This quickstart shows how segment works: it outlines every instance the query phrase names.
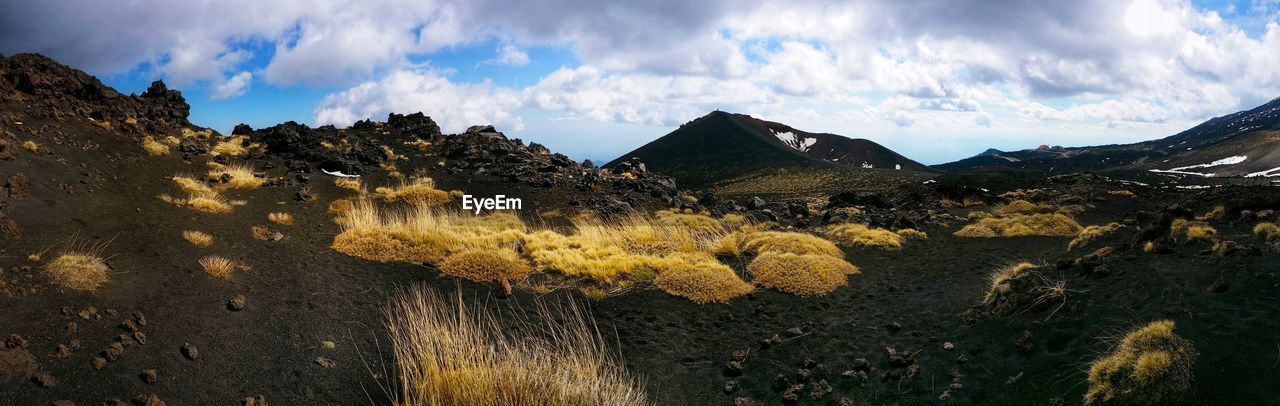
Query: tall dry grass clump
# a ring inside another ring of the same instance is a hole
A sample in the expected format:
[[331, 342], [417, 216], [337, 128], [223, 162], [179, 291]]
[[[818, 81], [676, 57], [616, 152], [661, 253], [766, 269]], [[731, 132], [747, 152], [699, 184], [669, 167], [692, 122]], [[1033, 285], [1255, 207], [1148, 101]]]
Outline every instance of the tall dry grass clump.
[[1191, 389], [1194, 377], [1192, 369], [1197, 353], [1191, 342], [1174, 333], [1175, 324], [1167, 319], [1150, 323], [1131, 331], [1108, 353], [1095, 360], [1090, 366], [1088, 373], [1089, 387], [1083, 400], [1086, 405], [1162, 405], [1176, 403]]
[[528, 262], [511, 249], [471, 249], [450, 255], [443, 260], [439, 267], [441, 272], [448, 275], [478, 282], [488, 282], [495, 281], [500, 282], [504, 295], [510, 295], [512, 291], [510, 280], [523, 278], [532, 272], [532, 268]]
[[65, 288], [88, 291], [93, 291], [109, 280], [108, 267], [103, 259], [95, 252], [72, 251], [61, 254], [45, 265], [45, 273], [52, 283]]
[[211, 245], [214, 241], [214, 236], [200, 231], [188, 230], [182, 232], [182, 235], [185, 240], [194, 245], [203, 247]]
[[1269, 223], [1265, 222], [1263, 223], [1259, 223], [1254, 226], [1252, 232], [1259, 237], [1269, 241], [1280, 238], [1280, 226], [1276, 223]]
[[294, 221], [294, 217], [292, 214], [285, 212], [273, 212], [268, 214], [268, 220], [272, 223], [280, 225], [292, 225]]
[[997, 207], [992, 211], [999, 216], [1023, 215], [1048, 214], [1056, 212], [1058, 208], [1052, 205], [1040, 205], [1024, 200], [1019, 199], [1002, 206]]
[[985, 304], [991, 304], [999, 297], [1011, 291], [1010, 282], [1019, 278], [1027, 271], [1036, 268], [1036, 265], [1028, 262], [1020, 262], [1003, 267], [992, 272], [989, 276], [989, 283], [990, 287], [980, 303]]
[[517, 216], [507, 213], [497, 213], [481, 216], [476, 216], [465, 213], [416, 205], [401, 211], [379, 209], [371, 200], [364, 199], [354, 202], [350, 209], [336, 219], [341, 231], [334, 239], [331, 247], [341, 253], [373, 261], [388, 262], [438, 263], [448, 255], [470, 249], [494, 249], [514, 246], [520, 242], [525, 226]]
[[643, 390], [643, 383], [629, 374], [616, 354], [605, 344], [588, 315], [576, 306], [553, 308], [541, 306], [538, 315], [513, 323], [507, 319], [501, 322], [485, 307], [467, 308], [460, 298], [446, 301], [428, 288], [414, 287], [392, 298], [388, 307], [386, 324], [391, 342], [397, 375], [396, 403], [406, 405], [611, 405], [626, 406], [651, 404]]
[[241, 189], [254, 189], [262, 186], [266, 180], [256, 177], [254, 168], [247, 164], [223, 165], [211, 162], [208, 177], [221, 183], [222, 188]]
[[169, 146], [156, 140], [156, 139], [150, 136], [146, 136], [142, 138], [141, 147], [151, 156], [162, 156], [167, 155], [171, 152]]
[[752, 276], [755, 283], [766, 288], [770, 288], [802, 296], [824, 295], [839, 287], [847, 285], [847, 276], [859, 273], [858, 268], [840, 258], [819, 254], [796, 254], [784, 252], [766, 251], [755, 258], [747, 265], [747, 270]]
[[431, 178], [419, 177], [410, 182], [403, 183], [395, 187], [379, 187], [373, 192], [388, 202], [402, 201], [414, 205], [431, 207], [440, 206], [449, 203], [452, 199], [449, 193], [435, 188], [435, 183]]
[[744, 238], [742, 244], [744, 251], [757, 254], [769, 252], [794, 254], [799, 255], [815, 254], [843, 258], [843, 252], [832, 242], [819, 237], [808, 234], [795, 232], [766, 231], [747, 234]]
[[213, 156], [240, 157], [249, 154], [249, 149], [257, 146], [256, 144], [244, 145], [248, 142], [248, 137], [241, 135], [236, 135], [218, 142], [210, 150], [208, 155]]
[[220, 214], [231, 212], [234, 206], [209, 185], [204, 182], [188, 176], [174, 176], [170, 179], [189, 196], [185, 198], [176, 198], [166, 195], [161, 195], [160, 199], [175, 205], [188, 207], [202, 212]]
[[726, 303], [735, 298], [754, 291], [752, 285], [742, 280], [734, 270], [720, 263], [708, 254], [680, 254], [676, 256], [689, 256], [693, 258], [684, 258], [673, 261], [672, 265], [661, 270], [654, 279], [655, 285], [667, 293], [685, 298], [699, 304], [715, 302]]
[[337, 187], [355, 192], [363, 192], [363, 186], [360, 180], [356, 179], [346, 178], [337, 178], [334, 183], [336, 187]]
[[1113, 222], [1103, 226], [1095, 225], [1088, 226], [1081, 230], [1077, 235], [1069, 244], [1067, 250], [1070, 251], [1076, 248], [1081, 247], [1099, 239], [1119, 229], [1125, 227], [1121, 224]]
[[1000, 217], [981, 218], [975, 223], [967, 225], [953, 235], [963, 237], [987, 237], [1056, 236], [1076, 236], [1083, 228], [1075, 220], [1063, 213], [1053, 213], [1051, 214], [1033, 214], [1029, 215], [1019, 214], [1008, 215]]
[[1184, 219], [1175, 219], [1172, 223], [1170, 229], [1171, 237], [1187, 241], [1211, 240], [1217, 234], [1217, 230], [1213, 227], [1202, 221], [1191, 221]]
[[216, 279], [228, 279], [233, 271], [246, 271], [252, 268], [246, 264], [220, 256], [214, 255], [202, 257], [198, 262], [205, 273]]
[[903, 236], [888, 230], [869, 227], [865, 224], [851, 223], [844, 223], [831, 225], [823, 228], [822, 233], [836, 242], [844, 246], [896, 249], [901, 247], [904, 240]]

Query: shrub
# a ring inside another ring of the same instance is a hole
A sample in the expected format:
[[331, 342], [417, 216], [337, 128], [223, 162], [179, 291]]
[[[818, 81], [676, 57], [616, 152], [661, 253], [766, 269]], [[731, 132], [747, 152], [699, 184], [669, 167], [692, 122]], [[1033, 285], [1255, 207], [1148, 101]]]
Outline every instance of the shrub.
[[162, 156], [170, 154], [170, 147], [157, 141], [152, 136], [145, 136], [142, 141], [141, 146], [150, 156]]
[[792, 232], [764, 231], [751, 233], [744, 237], [742, 245], [744, 251], [756, 254], [762, 254], [767, 252], [788, 253], [800, 255], [809, 254], [817, 254], [840, 258], [843, 258], [843, 252], [830, 241], [808, 234]]
[[1005, 217], [980, 219], [977, 223], [967, 225], [953, 235], [962, 237], [1008, 237], [1031, 236], [1075, 236], [1082, 230], [1081, 226], [1071, 218], [1061, 213], [1051, 214], [1015, 215]]
[[442, 273], [452, 276], [479, 282], [500, 281], [523, 278], [532, 271], [530, 265], [515, 252], [509, 249], [472, 249], [449, 255], [441, 262], [439, 269]]
[[462, 298], [445, 300], [426, 287], [413, 287], [392, 298], [388, 307], [386, 325], [391, 342], [399, 383], [395, 404], [416, 405], [623, 405], [650, 405], [641, 383], [627, 373], [616, 353], [609, 349], [588, 314], [575, 305], [555, 308], [539, 306], [538, 316], [499, 319], [486, 307], [464, 308]]
[[53, 284], [66, 288], [78, 290], [91, 291], [95, 290], [109, 280], [108, 267], [100, 256], [96, 253], [90, 252], [73, 251], [63, 253], [48, 263], [45, 268], [45, 272]]
[[239, 164], [230, 166], [218, 165], [214, 165], [208, 173], [208, 178], [222, 182], [224, 187], [238, 189], [254, 189], [263, 185], [266, 180], [256, 177], [253, 168], [246, 164]]
[[435, 188], [434, 181], [426, 177], [420, 177], [409, 183], [403, 183], [396, 187], [377, 187], [374, 192], [388, 202], [403, 201], [410, 204], [431, 207], [443, 205], [451, 201], [450, 193]]
[[842, 245], [896, 249], [901, 247], [903, 240], [902, 236], [891, 231], [875, 228], [870, 228], [864, 224], [850, 223], [837, 224], [826, 227], [822, 230], [823, 234]]
[[1085, 405], [1108, 404], [1154, 405], [1176, 403], [1191, 389], [1194, 377], [1192, 368], [1197, 354], [1191, 342], [1173, 333], [1175, 325], [1172, 321], [1164, 320], [1150, 323], [1129, 333], [1108, 353], [1094, 361], [1090, 366], [1088, 373], [1089, 387], [1084, 397]]
[[1268, 241], [1280, 238], [1280, 226], [1275, 223], [1259, 223], [1252, 228], [1254, 234]]
[[1124, 227], [1122, 224], [1112, 222], [1104, 226], [1093, 225], [1086, 227], [1077, 234], [1076, 238], [1069, 243], [1067, 250], [1070, 251], [1077, 247], [1081, 247], [1099, 239], [1114, 231]]
[[214, 237], [207, 233], [189, 230], [182, 233], [183, 238], [192, 244], [198, 246], [210, 246], [214, 241]]
[[294, 217], [292, 214], [284, 212], [273, 212], [268, 214], [268, 220], [273, 223], [280, 225], [292, 225], [294, 221]]
[[683, 254], [694, 257], [677, 259], [675, 263], [662, 269], [654, 279], [655, 285], [669, 294], [686, 298], [698, 304], [703, 304], [712, 302], [727, 303], [732, 299], [750, 293], [753, 289], [752, 285], [744, 281], [730, 268], [705, 255]]
[[847, 285], [847, 276], [859, 273], [857, 268], [842, 259], [820, 254], [795, 254], [786, 252], [766, 251], [758, 256], [747, 265], [747, 270], [752, 276], [755, 283], [766, 288], [770, 288], [802, 296], [824, 295], [841, 286]]
[[214, 255], [210, 255], [202, 258], [198, 261], [204, 272], [217, 279], [228, 279], [231, 273], [238, 270], [243, 271], [250, 270], [249, 266], [240, 262], [223, 257]]

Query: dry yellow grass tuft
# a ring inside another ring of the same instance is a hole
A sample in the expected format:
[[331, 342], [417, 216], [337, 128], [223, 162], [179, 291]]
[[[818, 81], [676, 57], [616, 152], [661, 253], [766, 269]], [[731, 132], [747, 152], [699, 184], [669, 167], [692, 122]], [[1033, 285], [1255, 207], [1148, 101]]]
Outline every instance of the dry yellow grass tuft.
[[1075, 236], [1082, 230], [1081, 226], [1070, 217], [1061, 213], [1041, 214], [1025, 215], [1017, 214], [1006, 216], [980, 219], [975, 223], [967, 225], [953, 235], [963, 237], [1009, 237], [1032, 236]]
[[1121, 224], [1112, 222], [1104, 226], [1093, 225], [1086, 227], [1079, 232], [1076, 237], [1069, 244], [1067, 250], [1070, 251], [1076, 248], [1084, 246], [1091, 242], [1099, 239], [1119, 229], [1125, 227]]
[[1005, 205], [995, 208], [993, 213], [999, 216], [1045, 214], [1057, 212], [1057, 207], [1050, 205], [1039, 205], [1023, 200], [1015, 200]]
[[220, 256], [214, 255], [210, 255], [202, 258], [198, 261], [203, 270], [212, 277], [218, 279], [228, 279], [233, 271], [249, 271], [251, 267], [243, 263]]
[[897, 234], [905, 239], [927, 239], [928, 235], [926, 232], [914, 229], [906, 228], [908, 229], [901, 229], [896, 231]]
[[256, 176], [254, 168], [246, 164], [224, 165], [212, 164], [207, 178], [221, 183], [222, 187], [226, 188], [241, 189], [254, 189], [263, 185], [265, 180]]
[[345, 189], [356, 192], [363, 192], [363, 186], [358, 179], [343, 178], [339, 178], [334, 181], [335, 186], [340, 188]]
[[1186, 241], [1190, 241], [1209, 240], [1217, 234], [1217, 230], [1208, 224], [1201, 221], [1190, 221], [1183, 219], [1175, 219], [1171, 225], [1171, 236], [1175, 238], [1180, 238]]
[[1088, 373], [1089, 387], [1084, 398], [1085, 405], [1110, 404], [1154, 405], [1176, 403], [1191, 389], [1194, 378], [1193, 366], [1197, 353], [1191, 342], [1173, 333], [1175, 325], [1171, 320], [1153, 322], [1129, 332], [1109, 353], [1102, 356], [1091, 364]]
[[643, 390], [643, 383], [629, 375], [615, 352], [608, 348], [588, 314], [575, 305], [554, 308], [538, 305], [538, 316], [499, 320], [487, 307], [465, 308], [461, 298], [443, 299], [426, 287], [414, 287], [392, 298], [388, 308], [386, 325], [391, 342], [399, 383], [394, 403], [408, 405], [468, 405], [491, 406], [524, 404], [581, 406], [594, 405], [638, 406], [651, 404]]
[[753, 278], [753, 282], [758, 285], [802, 296], [823, 295], [847, 284], [847, 276], [859, 273], [858, 268], [840, 258], [818, 254], [798, 254], [768, 251], [758, 255], [746, 268]]
[[94, 120], [93, 119], [92, 124], [104, 130], [110, 130], [112, 125], [109, 121], [103, 120]]
[[410, 204], [431, 207], [440, 206], [451, 202], [451, 197], [449, 193], [435, 188], [434, 180], [426, 177], [419, 177], [410, 182], [402, 184], [396, 187], [377, 187], [374, 192], [388, 202], [403, 201]]
[[199, 231], [187, 230], [189, 231], [183, 231], [182, 235], [185, 240], [194, 245], [203, 247], [211, 245], [214, 241], [214, 236], [210, 235], [210, 234]]
[[1110, 195], [1119, 196], [1130, 197], [1134, 197], [1137, 195], [1133, 192], [1128, 190], [1121, 189], [1119, 190], [1112, 190], [1108, 192]]
[[344, 254], [379, 262], [393, 262], [437, 263], [450, 254], [473, 248], [497, 248], [513, 246], [523, 237], [524, 225], [517, 216], [507, 213], [497, 213], [484, 216], [473, 216], [466, 213], [437, 209], [425, 206], [414, 206], [403, 212], [383, 212], [370, 200], [360, 200], [352, 205], [351, 209], [335, 220], [343, 231], [335, 237], [331, 247]]
[[903, 241], [903, 236], [888, 230], [867, 227], [867, 225], [854, 223], [845, 223], [828, 226], [823, 229], [822, 233], [833, 240], [843, 245], [894, 249], [901, 248]]
[[657, 219], [660, 224], [670, 227], [677, 227], [687, 229], [695, 233], [712, 233], [724, 230], [724, 225], [718, 220], [702, 214], [695, 214], [679, 213], [667, 210], [657, 211]]
[[294, 217], [292, 214], [284, 212], [273, 212], [268, 214], [268, 220], [273, 223], [280, 225], [292, 225], [294, 222]]
[[1257, 236], [1269, 241], [1280, 238], [1280, 226], [1276, 223], [1259, 223], [1254, 226], [1252, 232]]
[[246, 145], [248, 138], [242, 135], [236, 135], [218, 142], [209, 151], [210, 156], [240, 157], [249, 154], [249, 149]]
[[95, 290], [109, 280], [108, 267], [98, 253], [94, 252], [70, 251], [61, 254], [45, 265], [45, 273], [52, 283], [65, 288], [88, 291]]
[[988, 212], [984, 211], [972, 211], [967, 215], [967, 219], [972, 221], [973, 220], [978, 220], [996, 217], [994, 215]]
[[[655, 285], [669, 294], [686, 298], [698, 304], [715, 302], [726, 303], [735, 298], [749, 293], [754, 290], [751, 284], [744, 281], [730, 268], [707, 256], [700, 258], [686, 259], [679, 262], [677, 266], [672, 266], [660, 271], [654, 280]], [[695, 254], [680, 254], [684, 255], [697, 255]]]
[[353, 209], [354, 205], [352, 201], [348, 199], [337, 199], [330, 204], [328, 208], [328, 213], [339, 217], [339, 218], [346, 215]]
[[825, 255], [838, 258], [843, 258], [843, 252], [832, 242], [813, 235], [795, 232], [764, 231], [751, 233], [745, 236], [742, 243], [743, 251], [758, 254], [769, 252], [798, 254], [796, 255], [815, 254]]
[[216, 195], [209, 196], [201, 196], [190, 198], [185, 200], [185, 205], [193, 209], [203, 212], [219, 214], [228, 213], [232, 211], [233, 205], [224, 199]]
[[1205, 221], [1224, 218], [1227, 215], [1225, 206], [1221, 205], [1218, 205], [1213, 207], [1210, 211], [1200, 216], [1198, 216], [1194, 219], [1201, 221]]
[[1036, 265], [1026, 262], [1020, 262], [999, 269], [991, 273], [989, 277], [990, 281], [990, 287], [984, 296], [981, 303], [986, 304], [992, 303], [996, 298], [1010, 290], [1009, 281], [1016, 279], [1023, 275], [1027, 270], [1034, 269]]
[[32, 140], [28, 140], [22, 143], [22, 147], [31, 153], [36, 154], [40, 153], [42, 146]]
[[157, 141], [152, 136], [144, 136], [140, 146], [151, 156], [162, 156], [167, 155], [171, 152], [169, 146]]
[[452, 276], [479, 282], [498, 281], [502, 283], [505, 294], [511, 294], [509, 280], [523, 278], [532, 272], [530, 264], [511, 249], [471, 249], [450, 255], [441, 262], [439, 268], [442, 273]]

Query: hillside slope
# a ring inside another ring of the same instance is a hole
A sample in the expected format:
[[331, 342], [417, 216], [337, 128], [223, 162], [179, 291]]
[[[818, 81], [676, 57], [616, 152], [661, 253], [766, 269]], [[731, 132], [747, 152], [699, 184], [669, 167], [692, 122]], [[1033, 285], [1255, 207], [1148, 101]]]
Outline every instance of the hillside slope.
[[805, 132], [780, 123], [762, 120], [746, 115], [716, 111], [688, 123], [668, 134], [620, 157], [605, 166], [610, 167], [637, 158], [646, 164], [647, 168], [673, 177], [683, 186], [698, 188], [728, 183], [747, 177], [780, 171], [799, 172], [813, 171], [868, 174], [887, 173], [882, 171], [861, 172], [850, 169], [886, 169], [891, 171], [932, 172], [929, 168], [869, 140], [849, 138], [833, 134]]

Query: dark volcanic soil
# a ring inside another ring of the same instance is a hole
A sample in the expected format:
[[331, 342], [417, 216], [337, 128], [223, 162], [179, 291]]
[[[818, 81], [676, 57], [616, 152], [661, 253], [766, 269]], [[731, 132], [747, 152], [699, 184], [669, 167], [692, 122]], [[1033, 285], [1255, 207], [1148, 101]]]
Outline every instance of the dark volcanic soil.
[[[922, 226], [929, 239], [908, 241], [901, 250], [848, 249], [846, 258], [862, 270], [848, 285], [822, 297], [802, 298], [765, 289], [727, 304], [699, 305], [649, 288], [589, 303], [600, 329], [618, 348], [631, 371], [646, 378], [648, 393], [659, 404], [733, 404], [739, 396], [765, 404], [782, 404], [783, 391], [774, 387], [779, 374], [786, 385], [804, 383], [800, 404], [922, 404], [1079, 404], [1084, 393], [1086, 364], [1129, 327], [1154, 320], [1171, 319], [1200, 352], [1188, 404], [1262, 404], [1275, 402], [1280, 374], [1280, 254], [1249, 232], [1256, 221], [1239, 220], [1239, 209], [1275, 209], [1280, 193], [1274, 186], [1184, 190], [1126, 185], [1089, 177], [1087, 184], [1043, 183], [1048, 190], [1077, 195], [1087, 188], [1102, 192], [1080, 203], [1086, 210], [1076, 216], [1085, 225], [1131, 220], [1136, 224], [1076, 251], [1066, 252], [1067, 238], [1030, 237], [985, 239], [952, 237], [961, 224]], [[469, 302], [506, 311], [531, 308], [536, 295], [522, 290], [512, 299], [497, 300], [490, 285], [456, 281], [422, 265], [373, 263], [339, 254], [328, 248], [338, 230], [326, 210], [330, 201], [351, 196], [313, 166], [305, 175], [314, 202], [294, 199], [304, 184], [277, 155], [250, 158], [259, 169], [271, 162], [267, 177], [289, 180], [254, 190], [227, 193], [248, 203], [229, 214], [206, 214], [160, 201], [156, 195], [179, 193], [167, 177], [203, 171], [205, 158], [149, 157], [138, 147], [137, 135], [102, 129], [80, 115], [44, 116], [23, 99], [1, 105], [0, 139], [13, 146], [0, 155], [0, 225], [11, 219], [16, 228], [0, 236], [0, 387], [0, 404], [45, 404], [64, 399], [83, 405], [153, 394], [170, 404], [235, 404], [258, 394], [274, 404], [386, 404], [390, 366], [381, 310], [389, 295], [405, 285], [424, 283], [446, 292], [461, 290]], [[525, 198], [523, 215], [535, 221], [543, 214], [632, 200], [641, 208], [666, 203], [657, 177], [633, 183], [604, 175], [585, 190], [561, 177], [491, 165], [479, 176], [471, 164], [464, 170], [425, 168], [443, 187], [481, 194], [504, 193]], [[1204, 253], [1210, 243], [1175, 245], [1169, 253], [1153, 254], [1129, 248], [1140, 226], [1169, 204], [1184, 204], [1198, 215], [1221, 203], [1229, 206], [1227, 217], [1210, 221], [1221, 238], [1259, 249], [1255, 255]], [[999, 317], [974, 307], [988, 287], [989, 271], [1022, 259], [1045, 265], [1050, 278], [1066, 280], [1069, 297], [1037, 310]], [[52, 286], [40, 270], [72, 238], [105, 244], [112, 279], [92, 294]], [[225, 281], [209, 278], [196, 263], [210, 253], [241, 259], [254, 267]], [[1056, 269], [1055, 265], [1103, 247], [1118, 251], [1103, 261], [1110, 273], [1086, 276], [1079, 267]], [[211, 247], [195, 247], [181, 239], [182, 230], [204, 230], [218, 239]], [[259, 241], [249, 230], [261, 224], [284, 233], [283, 241]], [[269, 225], [267, 212], [294, 213], [293, 226]], [[540, 300], [583, 300], [579, 293], [554, 292]], [[810, 395], [824, 380], [832, 391], [816, 400]], [[33, 153], [19, 147], [29, 139], [44, 146]], [[388, 184], [386, 176], [368, 173], [365, 182]], [[229, 310], [228, 301], [244, 296], [244, 309]], [[1107, 195], [1115, 189], [1135, 190], [1137, 197]], [[777, 335], [780, 341], [763, 348], [761, 342]], [[745, 205], [751, 196], [728, 196]], [[351, 158], [368, 171], [377, 166]], [[726, 367], [737, 359], [740, 373]]]

